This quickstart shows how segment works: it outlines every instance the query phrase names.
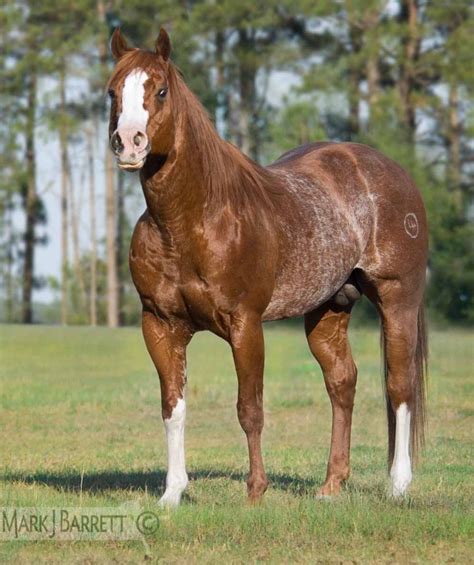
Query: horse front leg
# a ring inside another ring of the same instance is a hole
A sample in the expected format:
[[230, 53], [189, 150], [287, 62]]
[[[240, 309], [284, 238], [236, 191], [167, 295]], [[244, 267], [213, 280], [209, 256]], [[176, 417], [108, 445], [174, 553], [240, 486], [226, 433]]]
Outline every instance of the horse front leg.
[[268, 483], [263, 464], [261, 449], [261, 436], [264, 424], [263, 403], [264, 340], [261, 318], [257, 316], [246, 315], [233, 320], [231, 330], [231, 344], [238, 380], [238, 394], [237, 411], [240, 424], [247, 437], [250, 467], [247, 483], [249, 499], [253, 502], [258, 501], [267, 489]]
[[188, 483], [188, 478], [185, 466], [184, 435], [186, 412], [186, 404], [184, 395], [186, 380], [186, 347], [192, 336], [192, 332], [180, 322], [173, 324], [162, 321], [150, 312], [144, 311], [142, 317], [142, 329], [146, 345], [160, 378], [162, 410], [162, 415], [166, 433], [168, 457], [168, 465], [166, 481], [166, 490], [159, 503], [162, 507], [167, 506], [174, 507], [179, 505], [182, 494]]

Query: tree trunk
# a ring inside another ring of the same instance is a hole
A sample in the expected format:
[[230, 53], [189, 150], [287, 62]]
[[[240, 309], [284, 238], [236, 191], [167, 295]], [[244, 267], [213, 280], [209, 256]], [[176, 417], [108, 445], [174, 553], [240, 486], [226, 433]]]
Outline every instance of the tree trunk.
[[448, 106], [448, 121], [447, 144], [448, 161], [447, 166], [447, 183], [449, 190], [453, 193], [455, 200], [455, 205], [461, 214], [463, 210], [463, 197], [461, 185], [461, 131], [459, 117], [459, 112], [458, 87], [454, 80], [450, 84]]
[[124, 294], [123, 282], [125, 274], [124, 272], [127, 267], [128, 269], [128, 262], [125, 266], [123, 263], [125, 259], [126, 255], [123, 248], [123, 235], [125, 220], [125, 180], [123, 171], [118, 173], [117, 192], [117, 217], [118, 221], [117, 230], [117, 241], [116, 245], [117, 253], [117, 261], [119, 277], [118, 278], [118, 292], [119, 298], [118, 302], [119, 308], [119, 324], [124, 325], [123, 312], [121, 306], [123, 303], [123, 292]]
[[63, 63], [59, 76], [60, 110], [59, 138], [60, 148], [61, 178], [61, 193], [60, 197], [61, 205], [61, 324], [66, 326], [68, 318], [68, 217], [68, 180], [69, 176], [68, 171], [67, 140], [66, 106], [65, 89], [65, 69]]
[[35, 243], [35, 235], [37, 204], [36, 179], [35, 142], [34, 136], [35, 132], [36, 105], [37, 85], [37, 78], [33, 69], [30, 69], [30, 74], [28, 78], [27, 92], [28, 107], [26, 115], [26, 127], [25, 131], [26, 143], [26, 189], [25, 204], [26, 224], [24, 238], [24, 257], [22, 291], [22, 308], [21, 319], [23, 323], [33, 323], [32, 295], [33, 289]]
[[92, 129], [87, 132], [87, 142], [89, 173], [89, 207], [90, 229], [90, 244], [91, 248], [90, 255], [90, 323], [93, 327], [97, 325], [97, 245], [96, 222], [95, 182], [95, 177], [93, 152]]
[[7, 199], [5, 203], [5, 230], [7, 235], [6, 240], [6, 262], [5, 269], [6, 305], [6, 323], [13, 323], [14, 319], [14, 294], [13, 273], [14, 241], [13, 212], [12, 194], [10, 190], [7, 190]]
[[367, 83], [367, 101], [369, 113], [368, 124], [369, 133], [377, 127], [377, 123], [382, 116], [379, 100], [381, 88], [380, 81], [381, 80], [379, 63], [380, 43], [378, 29], [381, 17], [381, 8], [374, 8], [366, 13], [364, 19], [365, 24], [363, 33], [367, 56], [367, 61], [365, 67], [365, 71]]
[[117, 256], [117, 218], [114, 171], [114, 164], [112, 155], [107, 144], [105, 159], [106, 189], [106, 245], [107, 267], [107, 322], [109, 327], [117, 327], [119, 324], [119, 286]]
[[238, 49], [239, 61], [240, 101], [239, 126], [239, 146], [243, 153], [258, 161], [259, 154], [258, 147], [258, 134], [256, 122], [257, 117], [256, 112], [256, 105], [257, 101], [256, 90], [256, 77], [257, 71], [254, 40], [250, 32], [241, 29], [239, 32], [239, 45]]
[[[115, 189], [114, 166], [112, 155], [107, 141], [105, 149], [106, 202], [106, 244], [107, 266], [107, 323], [109, 327], [117, 327], [119, 324], [119, 279], [117, 259], [117, 216], [115, 196]], [[104, 83], [109, 71], [107, 63], [107, 48], [108, 48], [105, 17], [105, 4], [103, 0], [97, 0], [97, 10], [99, 21], [102, 27], [99, 39], [99, 55], [101, 71], [101, 75]]]
[[377, 120], [379, 112], [378, 106], [380, 90], [380, 75], [378, 63], [378, 58], [376, 54], [371, 54], [368, 59], [366, 64], [367, 86], [367, 101], [369, 108], [369, 131], [373, 128]]
[[358, 55], [362, 47], [362, 41], [360, 29], [355, 21], [356, 17], [350, 4], [348, 4], [348, 17], [350, 45], [349, 66], [348, 89], [349, 123], [348, 140], [355, 140], [359, 134], [360, 130], [359, 110], [360, 102], [360, 84], [363, 77], [358, 57]]
[[227, 90], [225, 97], [227, 98], [225, 102], [227, 114], [226, 117], [226, 139], [238, 147], [240, 142], [239, 133], [239, 105], [237, 101], [233, 96], [231, 90]]
[[359, 114], [360, 94], [360, 79], [361, 81], [360, 73], [355, 69], [351, 69], [349, 76], [349, 91], [348, 95], [349, 105], [349, 123], [348, 140], [355, 140], [359, 134], [360, 128]]
[[415, 69], [420, 53], [420, 36], [418, 26], [418, 4], [419, 0], [402, 0], [400, 18], [401, 23], [407, 26], [402, 39], [403, 48], [402, 59], [399, 70], [398, 89], [401, 105], [401, 122], [405, 129], [409, 143], [414, 144], [416, 131], [416, 110], [413, 98], [413, 92], [415, 85]]
[[[215, 115], [215, 123], [218, 128], [220, 124], [220, 120], [225, 123], [228, 117], [228, 108], [226, 108], [227, 99], [225, 89], [224, 64], [224, 55], [225, 39], [224, 32], [218, 30], [215, 35], [215, 51], [216, 85], [217, 99]], [[226, 135], [226, 128], [221, 127], [221, 133], [224, 138]]]
[[[79, 207], [76, 203], [74, 185], [68, 159], [68, 175], [70, 219], [72, 238], [72, 245], [73, 269], [79, 292], [79, 306], [82, 311], [85, 312], [87, 308], [86, 291], [83, 271], [80, 259], [79, 225], [80, 211]], [[87, 314], [85, 314], [85, 318], [87, 319]]]

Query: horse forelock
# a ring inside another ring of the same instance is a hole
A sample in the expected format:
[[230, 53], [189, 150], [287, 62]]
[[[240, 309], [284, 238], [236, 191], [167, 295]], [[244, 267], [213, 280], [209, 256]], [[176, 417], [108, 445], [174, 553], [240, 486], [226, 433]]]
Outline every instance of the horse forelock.
[[159, 71], [165, 72], [165, 65], [167, 64], [161, 62], [159, 57], [156, 53], [134, 49], [124, 55], [121, 59], [117, 61], [116, 65], [106, 85], [106, 89], [109, 89], [118, 86], [122, 87], [127, 76], [133, 72], [141, 70], [145, 72], [150, 76], [154, 75]]

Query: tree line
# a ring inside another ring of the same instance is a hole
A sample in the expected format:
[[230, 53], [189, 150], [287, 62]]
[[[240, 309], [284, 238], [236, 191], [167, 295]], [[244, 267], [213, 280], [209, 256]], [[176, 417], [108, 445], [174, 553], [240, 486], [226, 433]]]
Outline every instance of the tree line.
[[[466, 0], [320, 0], [267, 1], [189, 0], [178, 2], [159, 0], [5, 0], [0, 15], [1, 26], [0, 177], [0, 314], [4, 321], [29, 323], [39, 321], [117, 325], [139, 321], [139, 305], [127, 271], [128, 244], [139, 207], [136, 178], [118, 173], [107, 145], [107, 105], [104, 88], [113, 64], [108, 49], [109, 36], [117, 25], [135, 46], [151, 47], [161, 25], [170, 32], [174, 47], [172, 57], [212, 117], [219, 132], [255, 160], [267, 164], [284, 151], [302, 143], [323, 139], [359, 141], [377, 147], [408, 169], [423, 192], [430, 222], [430, 271], [428, 293], [429, 307], [442, 319], [474, 322], [473, 177], [474, 148], [473, 141], [473, 6]], [[45, 194], [52, 189], [60, 204], [61, 276], [44, 280], [37, 276], [37, 252], [46, 243], [45, 226], [48, 221]], [[48, 187], [37, 167], [46, 159], [42, 151], [45, 137], [56, 142], [57, 154], [48, 157], [60, 175], [56, 187]], [[51, 306], [41, 307], [33, 301], [34, 289], [47, 285], [56, 298]]]

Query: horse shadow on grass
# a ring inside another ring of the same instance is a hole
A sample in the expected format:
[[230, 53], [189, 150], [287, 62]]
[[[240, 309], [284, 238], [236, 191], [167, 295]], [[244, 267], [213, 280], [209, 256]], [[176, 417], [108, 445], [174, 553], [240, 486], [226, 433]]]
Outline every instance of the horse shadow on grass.
[[[146, 491], [155, 496], [161, 496], [164, 491], [166, 470], [160, 470], [131, 472], [119, 471], [108, 471], [88, 473], [69, 473], [35, 472], [31, 473], [13, 472], [8, 472], [1, 475], [0, 480], [7, 482], [18, 482], [33, 484], [45, 485], [61, 491], [76, 493], [85, 492], [93, 494], [100, 494], [115, 490], [138, 491]], [[269, 473], [268, 478], [270, 483], [269, 487], [301, 496], [313, 493], [321, 483], [311, 478], [303, 478], [289, 474]], [[241, 472], [236, 472], [203, 468], [188, 472], [190, 481], [204, 479], [228, 479], [241, 482], [245, 482], [247, 475]]]
[[[128, 491], [147, 492], [153, 496], [160, 497], [164, 492], [166, 476], [166, 471], [162, 469], [157, 470], [128, 472], [124, 471], [109, 471], [86, 473], [82, 474], [71, 472], [60, 473], [42, 472], [25, 473], [19, 472], [8, 472], [0, 475], [0, 481], [45, 485], [54, 489], [78, 494], [82, 492], [93, 494], [99, 494], [119, 490]], [[313, 497], [317, 496], [319, 488], [323, 483], [323, 477], [311, 478], [305, 478], [289, 474], [269, 472], [267, 476], [269, 480], [269, 489], [274, 489], [291, 494], [298, 497]], [[352, 496], [374, 497], [380, 500], [387, 499], [386, 484], [382, 481], [377, 481], [372, 484], [358, 484], [350, 481], [342, 487], [342, 492]], [[248, 474], [226, 470], [201, 468], [188, 472], [190, 481], [206, 479], [211, 480], [227, 479], [240, 482], [244, 485]], [[185, 492], [183, 498], [189, 502], [193, 502], [192, 497]]]

